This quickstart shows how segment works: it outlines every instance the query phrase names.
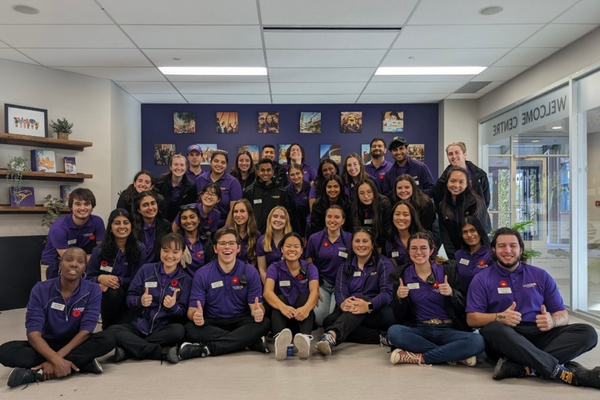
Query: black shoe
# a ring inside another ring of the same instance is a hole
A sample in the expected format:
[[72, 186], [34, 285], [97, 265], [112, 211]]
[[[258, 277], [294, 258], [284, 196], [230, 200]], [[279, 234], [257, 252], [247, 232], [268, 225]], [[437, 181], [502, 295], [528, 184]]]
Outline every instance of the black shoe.
[[202, 358], [208, 356], [209, 352], [206, 346], [196, 343], [184, 342], [181, 346], [179, 352], [179, 359], [184, 360], [192, 358]]
[[499, 359], [494, 369], [492, 377], [493, 379], [498, 380], [514, 377], [514, 378], [525, 377], [526, 373], [524, 366], [512, 361], [505, 357]]
[[600, 389], [600, 367], [596, 367], [591, 370], [584, 367], [580, 364], [576, 362], [571, 361], [564, 364], [565, 367], [569, 369], [572, 373], [572, 376], [569, 382], [569, 376], [567, 373], [564, 377], [560, 376], [558, 378], [566, 382], [575, 386], [590, 387]]
[[177, 354], [177, 346], [175, 346], [168, 348], [164, 348], [162, 352], [162, 358], [173, 364], [175, 364], [179, 362], [179, 358]]
[[41, 371], [42, 370], [36, 371], [26, 368], [14, 368], [9, 375], [7, 382], [8, 387], [15, 387], [19, 386], [23, 384], [28, 384], [33, 382], [44, 381]]
[[115, 363], [118, 363], [125, 360], [129, 358], [129, 357], [123, 348], [116, 346], [118, 347], [115, 347], [114, 359], [113, 359]]
[[80, 372], [85, 373], [100, 374], [103, 372], [103, 368], [99, 362], [95, 357], [93, 360], [84, 366], [80, 368]]
[[256, 351], [262, 353], [269, 353], [269, 351], [265, 344], [265, 337], [263, 336], [255, 343], [251, 346], [247, 347], [248, 350], [251, 350]]

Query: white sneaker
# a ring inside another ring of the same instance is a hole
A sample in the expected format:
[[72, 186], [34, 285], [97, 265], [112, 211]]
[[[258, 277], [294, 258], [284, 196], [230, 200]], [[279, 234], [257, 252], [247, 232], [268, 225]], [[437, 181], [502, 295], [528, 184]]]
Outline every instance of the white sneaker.
[[291, 344], [292, 340], [292, 333], [290, 329], [286, 328], [274, 336], [274, 344], [276, 360], [280, 361], [287, 359], [287, 347]]
[[293, 341], [294, 345], [298, 350], [298, 355], [300, 359], [307, 359], [310, 355], [310, 346], [313, 336], [300, 333], [297, 333], [294, 337]]

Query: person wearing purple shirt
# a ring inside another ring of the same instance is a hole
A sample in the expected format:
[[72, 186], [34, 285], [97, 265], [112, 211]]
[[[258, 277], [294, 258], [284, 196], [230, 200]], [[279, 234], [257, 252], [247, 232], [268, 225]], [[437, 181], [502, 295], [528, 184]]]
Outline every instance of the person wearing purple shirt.
[[345, 214], [341, 207], [334, 205], [328, 208], [325, 215], [325, 229], [310, 236], [308, 240], [305, 252], [305, 256], [307, 261], [315, 264], [319, 272], [320, 283], [319, 288], [321, 300], [315, 309], [315, 318], [317, 325], [322, 326], [325, 318], [334, 311], [335, 305], [335, 282], [339, 269], [345, 260], [348, 258], [351, 241], [351, 234], [342, 230], [345, 220]]
[[247, 199], [242, 199], [234, 202], [227, 219], [226, 226], [234, 228], [240, 238], [240, 250], [237, 256], [238, 259], [255, 266], [257, 265], [256, 252], [256, 243], [262, 234], [256, 229], [257, 225], [253, 209], [250, 203]]
[[523, 377], [535, 373], [545, 379], [558, 380], [571, 385], [600, 388], [600, 367], [590, 370], [571, 360], [595, 347], [598, 339], [595, 329], [588, 324], [568, 324], [569, 317], [556, 283], [547, 272], [539, 268], [525, 264], [526, 259], [523, 255], [524, 244], [519, 232], [510, 228], [499, 228], [495, 233], [491, 242], [494, 263], [487, 269], [474, 276], [469, 289], [466, 308], [468, 324], [473, 327], [481, 327], [480, 332], [486, 342], [486, 352], [491, 359], [498, 359], [492, 377], [497, 380], [512, 377]]
[[408, 251], [408, 241], [411, 235], [423, 230], [419, 220], [417, 212], [411, 204], [400, 200], [392, 209], [392, 221], [393, 225], [390, 236], [383, 249], [383, 254], [387, 257], [391, 259], [395, 266], [400, 266], [410, 262]]
[[200, 230], [200, 213], [196, 207], [183, 210], [180, 214], [179, 225], [182, 227], [177, 231], [184, 238], [186, 246], [191, 256], [191, 261], [186, 266], [188, 272], [194, 275], [199, 268], [211, 261], [213, 256], [212, 251], [212, 242], [209, 237], [203, 236]]
[[372, 180], [370, 176], [366, 172], [362, 159], [358, 153], [351, 153], [346, 156], [342, 165], [342, 177], [345, 192], [351, 202], [356, 194], [356, 185], [361, 182], [367, 179]]
[[278, 206], [271, 210], [267, 218], [267, 224], [266, 233], [259, 237], [256, 246], [257, 266], [264, 286], [268, 266], [277, 261], [282, 260], [282, 254], [280, 248], [280, 244], [283, 237], [288, 233], [292, 231], [289, 215], [287, 211], [284, 207]]
[[408, 242], [411, 263], [400, 266], [391, 274], [390, 279], [394, 284], [396, 296], [392, 304], [396, 318], [403, 325], [395, 324], [388, 329], [387, 339], [390, 345], [397, 348], [392, 352], [390, 360], [394, 364], [427, 364], [448, 363], [454, 365], [458, 363], [473, 367], [476, 363], [476, 355], [485, 350], [485, 343], [482, 337], [472, 331], [467, 324], [464, 316], [465, 296], [454, 262], [439, 263], [433, 259], [435, 244], [431, 232], [418, 232], [411, 235]]
[[57, 220], [50, 226], [45, 248], [42, 253], [41, 260], [42, 264], [47, 266], [46, 275], [48, 279], [58, 276], [58, 269], [59, 259], [69, 247], [78, 247], [83, 249], [88, 255], [88, 260], [94, 248], [101, 243], [105, 233], [104, 223], [100, 217], [91, 214], [96, 204], [96, 199], [92, 191], [86, 188], [76, 188], [71, 194], [69, 198], [69, 207], [72, 213]]
[[226, 227], [218, 230], [214, 236], [216, 259], [199, 270], [194, 277], [187, 316], [190, 321], [186, 324], [186, 341], [180, 347], [179, 358], [183, 360], [191, 358], [223, 355], [249, 347], [262, 353], [266, 353], [262, 338], [269, 330], [270, 322], [264, 315], [261, 293], [262, 289], [260, 277], [255, 267], [237, 259], [236, 255], [239, 250], [239, 239], [234, 228]]
[[155, 188], [164, 198], [167, 205], [167, 209], [163, 216], [170, 222], [173, 222], [181, 206], [196, 202], [197, 198], [197, 194], [194, 181], [189, 180], [186, 175], [187, 165], [187, 160], [182, 154], [177, 154], [169, 159], [169, 166], [170, 170], [159, 178]]
[[435, 182], [427, 165], [408, 156], [408, 144], [405, 138], [400, 136], [396, 136], [391, 141], [388, 148], [392, 152], [395, 162], [390, 169], [386, 172], [383, 187], [383, 194], [390, 197], [394, 189], [395, 180], [398, 175], [404, 174], [408, 174], [414, 178], [417, 185], [425, 194], [431, 197]]
[[115, 338], [113, 334], [105, 331], [93, 334], [100, 314], [101, 300], [101, 291], [99, 285], [81, 278], [85, 272], [87, 259], [85, 251], [76, 247], [65, 249], [59, 264], [60, 276], [36, 284], [32, 290], [27, 306], [26, 321], [27, 341], [11, 341], [0, 346], [0, 363], [8, 367], [13, 367], [7, 381], [8, 387], [15, 387], [27, 383], [65, 377], [74, 371], [79, 372], [102, 373], [102, 367], [96, 359], [110, 352], [115, 346]]
[[[217, 184], [211, 183], [206, 185], [198, 195], [198, 203], [192, 203], [180, 206], [180, 210], [184, 210], [188, 208], [193, 207], [197, 209], [199, 213], [199, 228], [201, 235], [206, 238], [215, 233], [218, 228], [220, 213], [217, 208], [218, 203], [221, 201], [221, 192], [220, 188]], [[179, 211], [174, 220], [172, 226], [173, 231], [176, 232], [179, 228], [179, 220], [181, 211]]]
[[370, 151], [371, 161], [365, 165], [365, 172], [372, 178], [376, 185], [379, 192], [383, 194], [383, 185], [386, 172], [391, 168], [393, 164], [385, 160], [386, 146], [384, 139], [380, 138], [373, 138], [370, 144]]
[[188, 168], [186, 174], [188, 180], [194, 183], [202, 171], [201, 167], [202, 155], [202, 150], [197, 144], [193, 144], [187, 147], [187, 154]]
[[324, 191], [324, 186], [325, 180], [331, 176], [335, 175], [339, 175], [339, 168], [337, 164], [331, 158], [322, 159], [317, 170], [317, 176], [315, 180], [313, 185], [310, 186], [310, 190], [308, 196], [310, 209], [312, 210], [312, 207], [317, 198], [321, 197]]
[[308, 196], [316, 184], [312, 185], [303, 179], [303, 175], [301, 167], [296, 164], [290, 167], [289, 174], [290, 182], [286, 188], [287, 195], [290, 203], [289, 213], [291, 220], [291, 224], [294, 231], [300, 233], [300, 235], [304, 237], [307, 231], [307, 218], [310, 213], [309, 200]]
[[277, 360], [284, 360], [287, 356], [287, 348], [292, 342], [292, 337], [294, 333], [293, 342], [301, 359], [309, 358], [310, 352], [311, 334], [315, 320], [315, 314], [314, 310], [319, 298], [319, 275], [317, 269], [313, 264], [301, 259], [303, 251], [302, 238], [298, 233], [290, 232], [282, 238], [281, 246], [284, 259], [270, 265], [267, 271], [267, 276], [264, 288], [264, 298], [272, 308], [271, 321], [271, 330], [274, 335], [275, 356]]
[[324, 333], [320, 338], [316, 347], [323, 355], [331, 355], [333, 347], [346, 340], [366, 344], [381, 344], [382, 337], [381, 333], [385, 331], [395, 322], [390, 304], [392, 297], [392, 286], [388, 278], [393, 269], [393, 265], [389, 259], [378, 254], [371, 232], [364, 228], [357, 228], [352, 237], [352, 254], [339, 269], [336, 284], [335, 294], [337, 306], [336, 310], [324, 320]]
[[491, 263], [492, 252], [489, 239], [479, 219], [472, 216], [468, 216], [461, 221], [462, 248], [456, 251], [455, 256], [457, 263], [457, 269], [463, 285], [463, 288], [467, 291], [474, 276], [488, 267]]
[[157, 262], [160, 258], [160, 244], [163, 236], [171, 232], [171, 225], [168, 220], [164, 219], [158, 205], [158, 198], [156, 192], [145, 191], [138, 194], [134, 201], [133, 214], [136, 237], [143, 242], [146, 248], [146, 262]]
[[306, 154], [304, 148], [298, 143], [292, 143], [286, 152], [287, 165], [286, 168], [289, 172], [289, 169], [292, 164], [296, 164], [300, 165], [303, 171], [304, 180], [312, 184], [315, 180], [317, 176], [317, 172], [316, 169], [306, 164], [305, 163]]
[[232, 202], [242, 198], [242, 189], [238, 180], [230, 174], [226, 173], [228, 162], [228, 156], [226, 152], [219, 150], [215, 150], [212, 154], [210, 165], [211, 169], [200, 174], [196, 180], [196, 185], [197, 193], [200, 193], [205, 186], [209, 183], [214, 183], [218, 184], [221, 190], [221, 201], [218, 206], [220, 214], [219, 223], [219, 227], [224, 226]]

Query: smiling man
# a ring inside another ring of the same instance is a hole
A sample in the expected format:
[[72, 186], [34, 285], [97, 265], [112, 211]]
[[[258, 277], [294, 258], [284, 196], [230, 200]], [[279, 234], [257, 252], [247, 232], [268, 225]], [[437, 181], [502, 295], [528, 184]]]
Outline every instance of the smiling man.
[[468, 324], [473, 327], [482, 327], [480, 331], [486, 342], [486, 352], [490, 358], [498, 360], [492, 376], [496, 380], [536, 375], [549, 380], [559, 380], [570, 385], [600, 388], [600, 366], [590, 370], [571, 360], [595, 347], [598, 339], [595, 329], [587, 324], [568, 324], [569, 317], [555, 281], [545, 270], [526, 264], [523, 254], [524, 243], [518, 231], [508, 228], [498, 228], [491, 242], [494, 263], [488, 268], [475, 276], [469, 288], [466, 308]]
[[383, 185], [383, 194], [390, 197], [395, 187], [395, 181], [397, 177], [402, 174], [408, 174], [413, 177], [418, 187], [427, 195], [431, 196], [434, 185], [434, 181], [431, 173], [426, 164], [408, 156], [408, 144], [405, 138], [400, 136], [395, 136], [389, 144], [389, 148], [395, 161], [395, 162], [385, 174]]
[[370, 144], [370, 149], [371, 161], [365, 165], [365, 171], [374, 181], [380, 193], [383, 193], [384, 180], [386, 172], [391, 168], [393, 164], [385, 160], [386, 146], [384, 139], [380, 138], [374, 138]]

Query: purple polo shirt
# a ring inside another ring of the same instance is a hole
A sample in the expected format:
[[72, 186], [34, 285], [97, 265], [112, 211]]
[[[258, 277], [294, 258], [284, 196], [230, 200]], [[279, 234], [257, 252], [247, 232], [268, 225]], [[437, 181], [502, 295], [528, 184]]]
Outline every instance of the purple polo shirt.
[[474, 276], [485, 269], [492, 264], [491, 255], [492, 257], [492, 251], [488, 246], [483, 246], [472, 255], [468, 250], [460, 249], [455, 252], [455, 259], [457, 263], [457, 270], [462, 282], [465, 293], [468, 289]]
[[[230, 209], [230, 201], [239, 200], [242, 198], [242, 189], [238, 180], [230, 174], [226, 173], [216, 182], [220, 186], [222, 199], [218, 204], [217, 207], [220, 213], [219, 227], [223, 227]], [[210, 171], [204, 171], [196, 178], [196, 186], [198, 194], [208, 183], [213, 183], [213, 182], [210, 176]]]
[[399, 166], [395, 161], [385, 175], [383, 189], [383, 194], [391, 198], [391, 194], [395, 189], [395, 181], [397, 177], [402, 174], [407, 174], [413, 177], [418, 187], [427, 195], [431, 196], [435, 182], [428, 167], [424, 163], [407, 156], [407, 163], [403, 166]]
[[378, 264], [374, 266], [372, 258], [365, 266], [363, 270], [360, 270], [357, 263], [357, 258], [353, 257], [351, 261], [347, 261], [339, 269], [335, 289], [335, 296], [337, 305], [340, 306], [344, 300], [351, 296], [362, 298], [371, 302], [375, 311], [379, 310], [389, 304], [392, 299], [392, 285], [388, 278], [394, 267], [390, 260], [384, 256], [380, 255]]
[[381, 165], [377, 168], [370, 162], [365, 165], [365, 172], [372, 178], [376, 185], [380, 193], [383, 193], [383, 185], [386, 173], [392, 166], [394, 164], [388, 161], [384, 160]]
[[[203, 205], [200, 201], [199, 203], [191, 203], [187, 206], [195, 206], [199, 212], [200, 216], [199, 225], [198, 229], [201, 235], [208, 236], [210, 231], [210, 234], [214, 234], [218, 228], [220, 213], [216, 206], [205, 216], [203, 210]], [[179, 222], [181, 211], [179, 211], [175, 217], [173, 221]]]
[[319, 275], [317, 269], [314, 265], [303, 260], [300, 260], [301, 265], [301, 269], [297, 276], [293, 276], [288, 267], [285, 260], [282, 260], [272, 264], [268, 268], [266, 278], [271, 279], [275, 282], [275, 292], [278, 296], [282, 295], [286, 297], [289, 305], [294, 305], [297, 299], [300, 294], [310, 294], [309, 281], [319, 281]]
[[186, 175], [188, 179], [189, 180], [194, 183], [196, 183], [195, 182], [197, 178], [202, 172], [202, 171], [198, 174], [197, 175], [190, 170], [189, 169], [186, 171]]
[[411, 261], [409, 257], [408, 252], [399, 236], [396, 236], [392, 241], [388, 240], [385, 244], [383, 251], [384, 255], [389, 258], [395, 260], [398, 266], [405, 264]]
[[352, 234], [341, 230], [340, 235], [332, 244], [327, 235], [327, 228], [322, 231], [312, 234], [308, 240], [305, 251], [305, 257], [310, 258], [318, 270], [320, 277], [329, 284], [334, 285], [339, 269], [342, 264], [348, 257], [351, 241]]
[[198, 236], [196, 241], [193, 244], [184, 234], [184, 239], [192, 257], [192, 262], [186, 267], [193, 276], [199, 268], [200, 269], [205, 263], [205, 252], [199, 236]]
[[[301, 167], [303, 171], [303, 180], [307, 181], [308, 182], [312, 182], [316, 179], [317, 175], [317, 170], [314, 168], [304, 163], [302, 163]], [[290, 166], [289, 164], [285, 166], [286, 169], [289, 173]]]
[[474, 277], [469, 288], [467, 299], [466, 312], [493, 313], [500, 313], [506, 310], [512, 303], [516, 301], [516, 310], [522, 314], [522, 322], [535, 322], [536, 316], [541, 313], [541, 306], [545, 305], [548, 312], [552, 313], [566, 309], [556, 283], [550, 275], [543, 269], [522, 263], [512, 272], [502, 268], [495, 262]]
[[[262, 303], [262, 286], [260, 276], [256, 268], [238, 259], [231, 272], [225, 273], [220, 266], [217, 259], [206, 265], [197, 272], [194, 277], [189, 303], [189, 307], [197, 307], [197, 300], [201, 301], [205, 318], [231, 318], [243, 316], [250, 314], [249, 304], [254, 304], [256, 296]], [[246, 279], [245, 285], [243, 281], [244, 275]]]
[[28, 334], [32, 332], [40, 332], [45, 340], [53, 340], [68, 341], [81, 331], [86, 331], [93, 333], [100, 315], [102, 292], [100, 288], [96, 283], [83, 279], [68, 301], [65, 302], [61, 292], [60, 278], [56, 277], [36, 284], [31, 292], [26, 314], [26, 330]]
[[[240, 251], [238, 254], [237, 259], [246, 262], [248, 262], [248, 242], [249, 238], [247, 234], [244, 238], [241, 238], [240, 247]], [[256, 233], [259, 238], [261, 234], [258, 230]]]
[[309, 186], [308, 182], [304, 181], [306, 183], [303, 187], [302, 190], [298, 191], [293, 184], [294, 183], [289, 183], [286, 189], [289, 195], [290, 200], [292, 205], [296, 206], [298, 208], [304, 207], [308, 207], [309, 202], [308, 201], [309, 197], [309, 193], [312, 193], [314, 186], [315, 185]]
[[156, 218], [150, 226], [144, 221], [142, 221], [144, 234], [144, 243], [146, 247], [146, 260], [153, 260], [155, 238], [156, 234]]
[[450, 319], [446, 310], [444, 296], [440, 294], [439, 283], [444, 283], [444, 266], [431, 261], [432, 270], [435, 277], [435, 285], [428, 285], [424, 280], [420, 278], [416, 272], [414, 265], [410, 265], [405, 271], [403, 281], [405, 285], [409, 287], [409, 297], [411, 301], [412, 308], [417, 321], [422, 321], [432, 319]]
[[97, 283], [99, 275], [112, 275], [118, 277], [119, 283], [126, 291], [129, 286], [135, 274], [141, 265], [146, 264], [146, 246], [142, 243], [138, 241], [138, 246], [140, 250], [140, 258], [137, 265], [128, 265], [127, 252], [118, 250], [116, 257], [111, 260], [102, 260], [101, 256], [102, 250], [101, 246], [96, 247], [93, 251], [86, 269], [85, 279], [92, 281]]
[[317, 197], [317, 190], [316, 185], [313, 184], [310, 188], [310, 189], [308, 197], [310, 199], [316, 199]]
[[273, 239], [272, 241], [271, 248], [272, 248], [271, 252], [266, 252], [264, 249], [264, 245], [265, 235], [261, 235], [257, 241], [256, 248], [256, 256], [265, 256], [267, 267], [273, 263], [282, 260], [282, 254], [280, 248], [276, 247]]

